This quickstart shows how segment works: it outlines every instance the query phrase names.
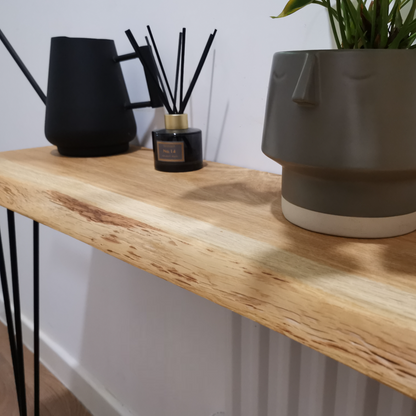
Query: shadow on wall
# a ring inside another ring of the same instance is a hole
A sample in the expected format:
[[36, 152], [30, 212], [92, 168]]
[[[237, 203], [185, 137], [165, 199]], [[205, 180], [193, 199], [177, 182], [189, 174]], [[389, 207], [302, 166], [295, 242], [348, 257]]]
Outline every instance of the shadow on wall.
[[[205, 134], [205, 143], [203, 157], [205, 160], [207, 157], [207, 150], [209, 138], [211, 114], [212, 102], [214, 74], [215, 66], [216, 54], [216, 50], [213, 50], [212, 55], [212, 60], [211, 75], [209, 92], [208, 105], [207, 119], [206, 126], [207, 126]], [[228, 110], [228, 103], [227, 105], [227, 112]]]
[[[211, 120], [211, 115], [213, 103], [214, 79], [215, 71], [216, 51], [214, 50], [212, 54], [212, 63], [210, 85], [209, 91], [208, 106], [207, 118], [206, 125], [207, 126], [206, 131], [204, 135], [205, 139], [204, 150], [204, 159], [211, 160], [208, 156], [208, 144], [214, 141], [211, 134], [210, 124]], [[217, 162], [218, 160], [220, 150], [223, 139], [225, 127], [227, 121], [229, 109], [229, 100], [227, 100], [222, 121], [215, 147], [214, 156], [212, 159], [213, 161]]]
[[223, 121], [221, 125], [221, 129], [217, 141], [216, 149], [214, 159], [212, 159], [216, 162], [218, 162], [219, 154], [221, 146], [223, 139], [226, 122], [228, 117], [229, 107], [229, 101], [227, 101], [227, 102], [224, 113]]

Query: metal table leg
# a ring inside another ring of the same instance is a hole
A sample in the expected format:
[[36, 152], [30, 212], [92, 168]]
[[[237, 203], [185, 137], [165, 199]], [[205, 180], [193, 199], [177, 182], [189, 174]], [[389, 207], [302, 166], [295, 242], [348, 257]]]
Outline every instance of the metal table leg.
[[[17, 254], [14, 212], [7, 210], [12, 278], [12, 282], [14, 309], [14, 323], [13, 321], [9, 291], [5, 263], [3, 247], [0, 232], [0, 277], [3, 294], [7, 326], [14, 373], [17, 396], [20, 416], [27, 416], [26, 391], [25, 382], [21, 314], [18, 273]], [[34, 415], [39, 416], [40, 401], [39, 400], [39, 224], [34, 222], [33, 232], [34, 254]]]
[[11, 308], [8, 285], [5, 263], [3, 248], [2, 242], [0, 237], [0, 276], [1, 280], [4, 303], [8, 333], [14, 373], [17, 396], [19, 406], [20, 414], [22, 414], [21, 406], [20, 391], [20, 385], [18, 381], [18, 371], [16, 343], [14, 332], [14, 326], [12, 316]]
[[40, 358], [39, 355], [39, 324], [40, 320], [39, 313], [39, 242], [39, 223], [35, 221], [33, 223], [33, 228], [34, 266], [34, 297], [33, 301], [34, 307], [34, 416], [39, 416], [40, 408], [40, 400], [39, 365]]
[[17, 254], [16, 239], [14, 213], [13, 211], [7, 210], [9, 233], [10, 254], [12, 278], [13, 297], [15, 321], [16, 341], [16, 353], [17, 361], [16, 359], [17, 368], [15, 373], [17, 373], [17, 384], [19, 385], [20, 401], [20, 411], [22, 416], [27, 416], [26, 396], [23, 349], [21, 318], [21, 313], [20, 298], [18, 274]]

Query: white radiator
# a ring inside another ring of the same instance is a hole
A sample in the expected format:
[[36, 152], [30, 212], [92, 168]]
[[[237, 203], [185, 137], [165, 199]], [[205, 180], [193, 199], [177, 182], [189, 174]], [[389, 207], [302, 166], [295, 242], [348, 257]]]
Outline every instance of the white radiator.
[[286, 337], [238, 315], [233, 315], [233, 358], [230, 400], [225, 414], [231, 416], [416, 416], [416, 401], [356, 371]]

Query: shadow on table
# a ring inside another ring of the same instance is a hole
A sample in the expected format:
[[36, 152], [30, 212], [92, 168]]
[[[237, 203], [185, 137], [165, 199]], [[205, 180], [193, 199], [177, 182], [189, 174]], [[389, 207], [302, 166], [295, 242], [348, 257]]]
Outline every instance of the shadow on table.
[[[375, 266], [371, 263], [376, 259], [381, 263], [378, 270], [387, 276], [392, 273], [416, 279], [416, 252], [414, 248], [416, 244], [416, 232], [397, 237], [380, 239], [361, 239], [340, 237], [321, 234], [302, 229], [290, 223], [284, 218], [281, 208], [281, 191], [271, 205], [271, 211], [275, 219], [282, 225], [281, 229], [288, 243], [286, 249], [304, 254], [308, 258], [322, 260], [322, 254], [332, 262], [346, 271], [352, 272], [366, 270]], [[362, 254], [369, 250], [369, 258]]]
[[[292, 224], [283, 217], [281, 206], [281, 191], [267, 187], [247, 185], [245, 181], [203, 186], [183, 195], [183, 199], [209, 204], [214, 208], [230, 201], [237, 201], [243, 213], [235, 212], [234, 216], [240, 216], [244, 220], [246, 211], [263, 216], [267, 213], [271, 213], [268, 230], [261, 230], [270, 237], [274, 234], [280, 248], [286, 251], [325, 265], [339, 269], [346, 272], [383, 276], [387, 279], [393, 273], [400, 278], [405, 278], [408, 284], [409, 278], [414, 279], [416, 285], [416, 232], [394, 238], [374, 239], [358, 239], [333, 236], [316, 233], [301, 228]], [[221, 215], [213, 216], [208, 220], [215, 225], [227, 228]], [[271, 250], [270, 253], [265, 253], [265, 257], [275, 257], [281, 255], [281, 250]], [[374, 258], [378, 263], [374, 265]]]

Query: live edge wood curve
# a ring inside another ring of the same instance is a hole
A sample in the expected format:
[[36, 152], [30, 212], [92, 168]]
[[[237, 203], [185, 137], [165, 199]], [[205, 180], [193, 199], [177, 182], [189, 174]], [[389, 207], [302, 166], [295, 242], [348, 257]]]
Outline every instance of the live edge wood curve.
[[73, 237], [292, 338], [416, 399], [416, 233], [392, 239], [360, 240], [326, 236], [306, 231], [290, 224], [282, 217], [280, 201], [280, 176], [216, 163], [207, 162], [203, 170], [187, 173], [163, 173], [153, 170], [152, 151], [133, 148], [128, 154], [99, 158], [61, 158], [53, 146], [0, 153], [0, 205], [8, 208]]

